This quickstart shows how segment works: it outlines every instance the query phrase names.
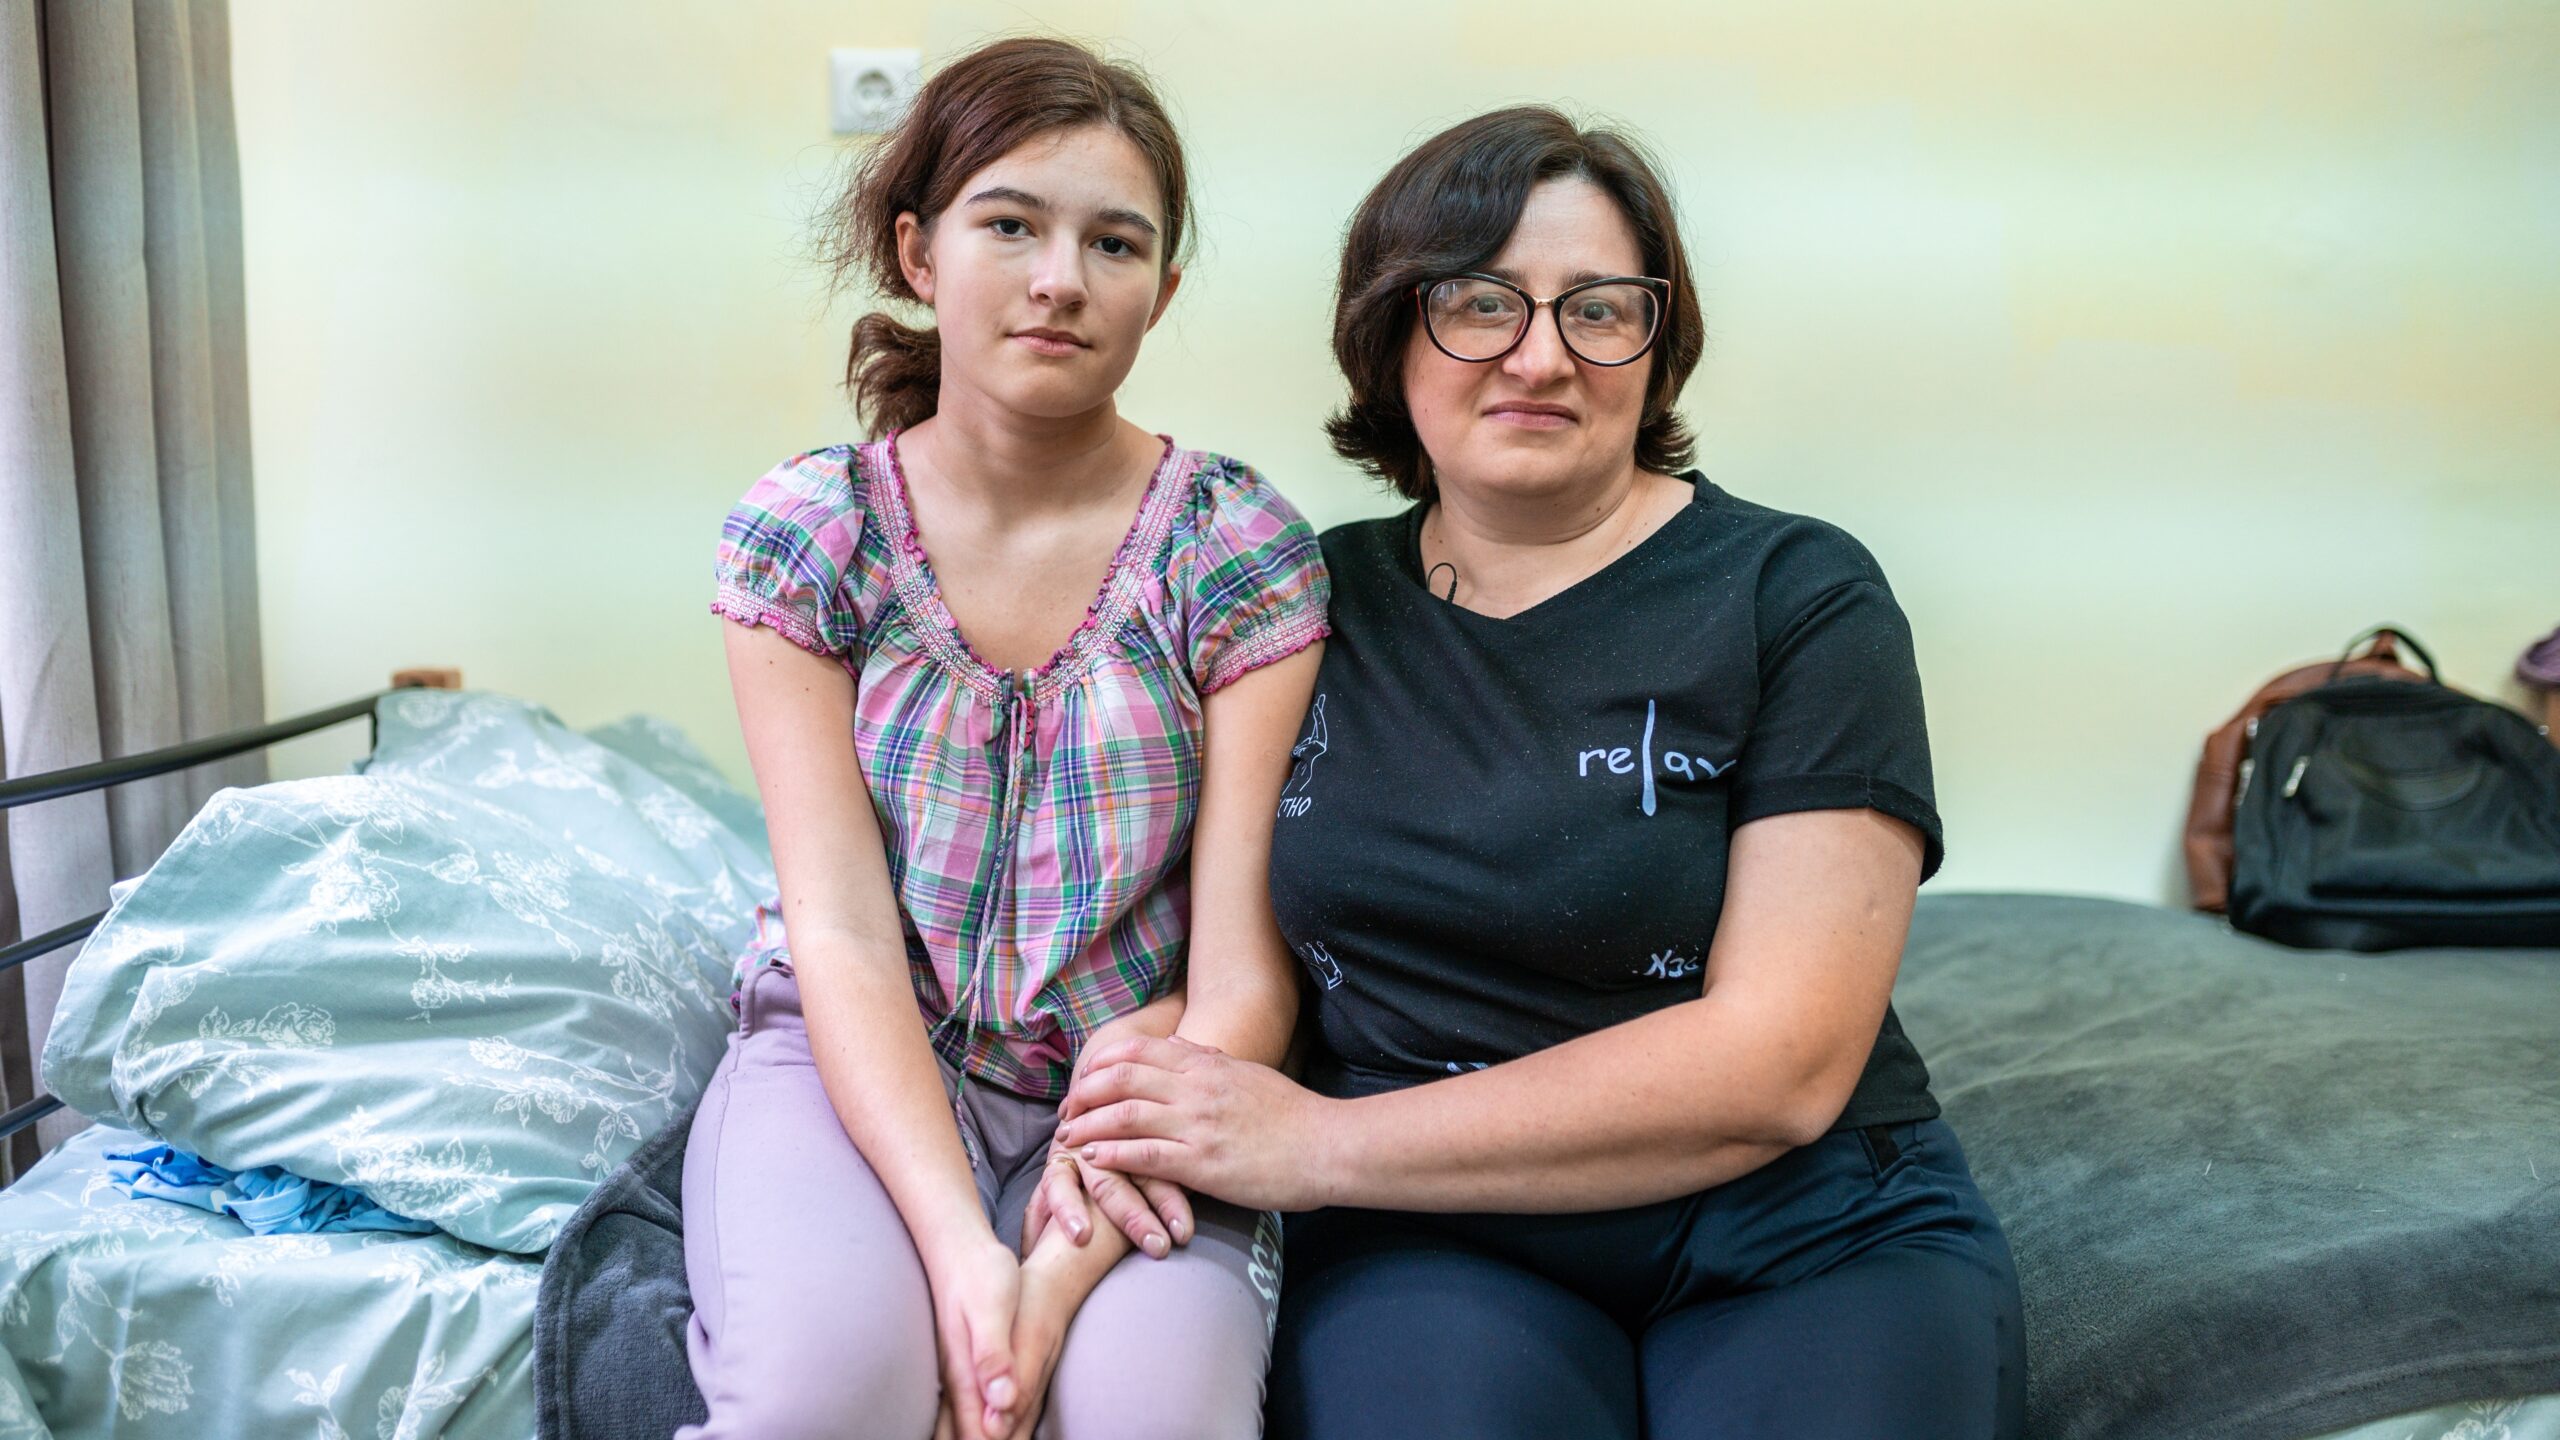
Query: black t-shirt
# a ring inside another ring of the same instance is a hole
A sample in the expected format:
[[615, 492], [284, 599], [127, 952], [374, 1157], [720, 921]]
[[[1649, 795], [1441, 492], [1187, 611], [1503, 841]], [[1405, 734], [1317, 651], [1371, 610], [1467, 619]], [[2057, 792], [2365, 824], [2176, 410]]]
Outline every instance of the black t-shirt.
[[[1425, 587], [1417, 544], [1422, 510], [1336, 527], [1321, 538], [1333, 585], [1333, 632], [1275, 825], [1271, 870], [1277, 921], [1310, 975], [1311, 1087], [1338, 1096], [1369, 1095], [1508, 1060], [1697, 996], [1723, 903], [1730, 831], [1746, 821], [1791, 810], [1870, 807], [1915, 825], [1927, 839], [1924, 880], [1943, 858], [1910, 628], [1871, 555], [1836, 526], [1738, 499], [1691, 471], [1692, 502], [1603, 570], [1524, 612], [1498, 620], [1450, 604]], [[1891, 1011], [1838, 1129], [1935, 1116], [1921, 1059]]]

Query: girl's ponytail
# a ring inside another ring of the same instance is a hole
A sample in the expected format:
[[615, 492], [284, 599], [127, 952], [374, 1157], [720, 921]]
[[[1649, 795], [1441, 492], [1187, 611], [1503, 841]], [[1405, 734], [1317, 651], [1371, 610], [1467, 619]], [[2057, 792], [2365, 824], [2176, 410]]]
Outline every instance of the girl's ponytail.
[[864, 314], [855, 324], [843, 382], [858, 415], [874, 435], [909, 428], [936, 413], [940, 378], [940, 348], [938, 331], [930, 326], [908, 327], [883, 311]]

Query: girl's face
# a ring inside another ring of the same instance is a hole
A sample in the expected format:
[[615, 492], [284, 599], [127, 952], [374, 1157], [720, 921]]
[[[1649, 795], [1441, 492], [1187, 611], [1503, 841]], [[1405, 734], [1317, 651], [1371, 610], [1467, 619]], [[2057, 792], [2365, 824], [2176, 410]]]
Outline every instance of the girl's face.
[[909, 284], [935, 312], [945, 391], [956, 384], [978, 392], [1004, 409], [1030, 417], [1068, 419], [1106, 404], [1130, 371], [1142, 339], [1170, 302], [1181, 273], [1163, 263], [1164, 214], [1153, 167], [1117, 129], [1091, 124], [1045, 135], [1018, 146], [964, 181], [953, 204], [927, 228], [910, 212], [897, 221], [900, 260]]
[[[1430, 459], [1434, 480], [1446, 491], [1548, 496], [1613, 473], [1631, 462], [1655, 354], [1613, 368], [1582, 363], [1564, 346], [1550, 306], [1541, 305], [1516, 348], [1496, 361], [1473, 363], [1452, 358], [1435, 347], [1417, 318], [1403, 358], [1402, 381], [1411, 422]], [[1534, 185], [1506, 245], [1483, 270], [1547, 298], [1589, 278], [1643, 275], [1641, 247], [1629, 222], [1607, 193], [1580, 177], [1560, 177]]]

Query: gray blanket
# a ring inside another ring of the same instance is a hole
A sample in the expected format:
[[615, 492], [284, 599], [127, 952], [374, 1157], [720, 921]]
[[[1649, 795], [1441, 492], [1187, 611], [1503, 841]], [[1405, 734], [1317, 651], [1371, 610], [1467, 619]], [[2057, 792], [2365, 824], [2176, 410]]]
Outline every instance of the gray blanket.
[[[1930, 894], [1921, 903], [1896, 1000], [1987, 1196], [2009, 1229], [2024, 1285], [2030, 1356], [2030, 1434], [2044, 1440], [2194, 1436], [2300, 1437], [2455, 1400], [2560, 1390], [2560, 952], [2425, 951], [2378, 955], [2285, 951], [2191, 914], [2090, 899]], [[678, 1200], [687, 1117], [653, 1140], [583, 1206], [547, 1259], [537, 1306], [537, 1383], [544, 1440], [661, 1436], [704, 1414], [683, 1350], [686, 1297]]]
[[2421, 951], [2374, 954], [2289, 950], [2232, 932], [2211, 917], [2084, 898], [1946, 895], [1922, 901], [1896, 1004], [2019, 1260], [2030, 1351], [2030, 1434], [2040, 1437], [2304, 1436], [2448, 1401], [2560, 1390], [2560, 951]]
[[683, 1164], [692, 1117], [690, 1109], [650, 1139], [595, 1190], [562, 1230], [545, 1259], [537, 1295], [534, 1345], [539, 1436], [544, 1440], [654, 1440], [706, 1417], [707, 1409], [692, 1378], [684, 1334], [691, 1315], [679, 1205]]

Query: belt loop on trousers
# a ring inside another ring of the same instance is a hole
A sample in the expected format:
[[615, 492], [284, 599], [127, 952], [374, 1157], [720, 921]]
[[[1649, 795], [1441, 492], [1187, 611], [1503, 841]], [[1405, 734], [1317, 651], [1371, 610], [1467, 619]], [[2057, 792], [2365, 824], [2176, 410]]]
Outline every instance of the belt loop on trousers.
[[1888, 1125], [1879, 1124], [1865, 1127], [1862, 1133], [1879, 1170], [1888, 1168], [1900, 1158], [1900, 1148], [1892, 1137]]

